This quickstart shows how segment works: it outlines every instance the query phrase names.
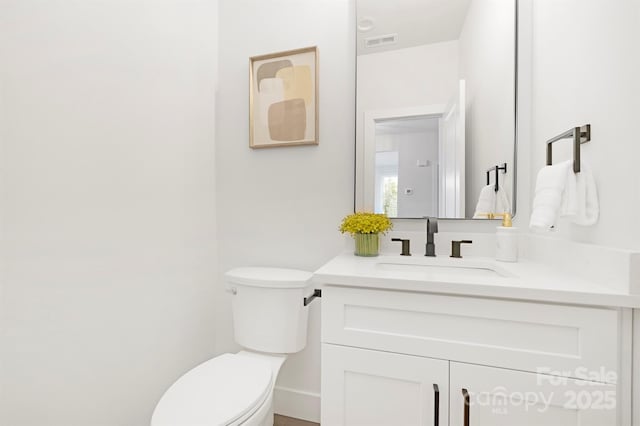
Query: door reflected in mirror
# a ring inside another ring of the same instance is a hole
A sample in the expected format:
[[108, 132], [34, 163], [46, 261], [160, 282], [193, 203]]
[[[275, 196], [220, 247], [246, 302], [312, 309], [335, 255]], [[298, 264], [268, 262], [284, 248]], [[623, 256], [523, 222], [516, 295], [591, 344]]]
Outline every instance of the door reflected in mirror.
[[[490, 213], [516, 212], [512, 181], [515, 175], [516, 15], [516, 0], [396, 0], [392, 2], [380, 0], [357, 0], [358, 33], [357, 42], [357, 101], [356, 210], [368, 210], [399, 218], [421, 218], [427, 216], [446, 218], [488, 217]], [[509, 199], [508, 205], [485, 199], [489, 192], [482, 189], [496, 182], [486, 182], [487, 171], [502, 163], [508, 163], [507, 173], [498, 173], [498, 190], [495, 199]]]
[[[375, 213], [384, 213], [391, 217], [410, 217], [426, 212], [431, 216], [437, 215], [437, 188], [438, 180], [437, 173], [440, 117], [418, 116], [381, 120], [376, 122], [375, 131], [376, 154], [375, 161]], [[403, 182], [403, 186], [398, 188], [398, 181]]]

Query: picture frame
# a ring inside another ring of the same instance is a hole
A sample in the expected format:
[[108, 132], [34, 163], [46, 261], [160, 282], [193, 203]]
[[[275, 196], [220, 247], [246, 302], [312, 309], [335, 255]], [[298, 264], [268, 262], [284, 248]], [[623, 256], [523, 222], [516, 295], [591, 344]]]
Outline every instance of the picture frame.
[[249, 104], [250, 140], [249, 145], [251, 149], [319, 144], [318, 101], [318, 48], [314, 46], [304, 48], [251, 57], [250, 62], [250, 91]]

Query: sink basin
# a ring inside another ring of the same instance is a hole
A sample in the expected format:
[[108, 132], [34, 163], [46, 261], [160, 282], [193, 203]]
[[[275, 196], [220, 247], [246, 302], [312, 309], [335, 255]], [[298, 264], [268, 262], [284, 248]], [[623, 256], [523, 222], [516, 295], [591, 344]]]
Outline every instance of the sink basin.
[[492, 278], [510, 277], [510, 274], [488, 261], [444, 258], [409, 258], [405, 259], [387, 258], [380, 258], [376, 264], [376, 268], [382, 271], [391, 271], [433, 276], [466, 277], [483, 277]]

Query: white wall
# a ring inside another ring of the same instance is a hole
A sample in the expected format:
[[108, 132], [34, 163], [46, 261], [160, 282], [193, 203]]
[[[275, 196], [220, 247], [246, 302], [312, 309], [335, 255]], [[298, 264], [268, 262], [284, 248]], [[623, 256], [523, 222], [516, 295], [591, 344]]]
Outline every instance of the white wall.
[[216, 2], [167, 0], [70, 1], [66, 0], [5, 0], [0, 3], [0, 192], [3, 272], [0, 316], [2, 351], [0, 355], [0, 424], [13, 426], [148, 425], [155, 404], [168, 385], [182, 372], [212, 355], [215, 335], [213, 286], [215, 278], [214, 85], [216, 73]]
[[[636, 0], [569, 0], [565, 1], [543, 0], [532, 2], [532, 110], [531, 183], [535, 185], [535, 173], [545, 164], [545, 140], [572, 127], [588, 123], [592, 123], [592, 141], [582, 146], [583, 159], [591, 164], [598, 184], [601, 211], [600, 220], [596, 226], [584, 228], [560, 221], [556, 236], [563, 239], [624, 248], [640, 249], [640, 227], [637, 222], [640, 209], [640, 187], [637, 173], [640, 154], [637, 125], [640, 108], [640, 55], [638, 48], [640, 37], [640, 3]], [[554, 162], [571, 159], [571, 142], [554, 144]]]
[[358, 56], [357, 60], [358, 70], [357, 82], [358, 86], [358, 112], [363, 113], [370, 110], [401, 108], [437, 104], [447, 104], [457, 87], [458, 77], [458, 41], [449, 41], [378, 53]]
[[[414, 217], [437, 216], [437, 198], [438, 178], [437, 174], [439, 130], [432, 130], [394, 135], [397, 139], [399, 155], [398, 180], [398, 217]], [[425, 167], [416, 165], [418, 160], [431, 166]], [[404, 193], [406, 188], [410, 188], [414, 191], [408, 195]]]
[[[353, 211], [354, 117], [355, 93], [355, 6], [353, 0], [320, 0], [314, 1], [282, 0], [265, 2], [257, 0], [224, 0], [219, 2], [220, 38], [220, 69], [216, 119], [218, 232], [220, 252], [219, 269], [221, 273], [233, 267], [245, 265], [268, 265], [298, 268], [312, 271], [343, 250], [345, 241], [337, 229], [343, 216]], [[248, 73], [249, 57], [313, 45], [318, 45], [320, 89], [319, 98], [320, 142], [318, 146], [292, 147], [252, 150], [248, 146]], [[311, 392], [310, 407], [300, 406], [296, 407], [307, 413], [319, 413], [319, 401], [312, 396], [320, 391], [319, 302], [311, 306], [310, 330], [307, 349], [287, 360], [277, 386], [294, 389], [306, 401], [304, 392]], [[238, 350], [233, 338], [229, 295], [223, 292], [223, 281], [221, 275], [217, 285], [219, 303], [216, 308], [217, 338], [217, 352]]]

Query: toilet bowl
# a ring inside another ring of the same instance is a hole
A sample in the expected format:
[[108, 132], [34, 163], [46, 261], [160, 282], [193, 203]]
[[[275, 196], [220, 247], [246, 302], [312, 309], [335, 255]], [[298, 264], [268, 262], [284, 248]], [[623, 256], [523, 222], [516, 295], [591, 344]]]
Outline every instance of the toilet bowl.
[[220, 425], [273, 426], [273, 394], [278, 373], [288, 354], [302, 350], [306, 344], [308, 308], [303, 305], [303, 298], [307, 294], [311, 272], [277, 268], [234, 268], [225, 274], [226, 288], [231, 293], [235, 340], [247, 349], [234, 354], [223, 354], [198, 365], [183, 375], [168, 388], [155, 407], [150, 426], [216, 426]]

